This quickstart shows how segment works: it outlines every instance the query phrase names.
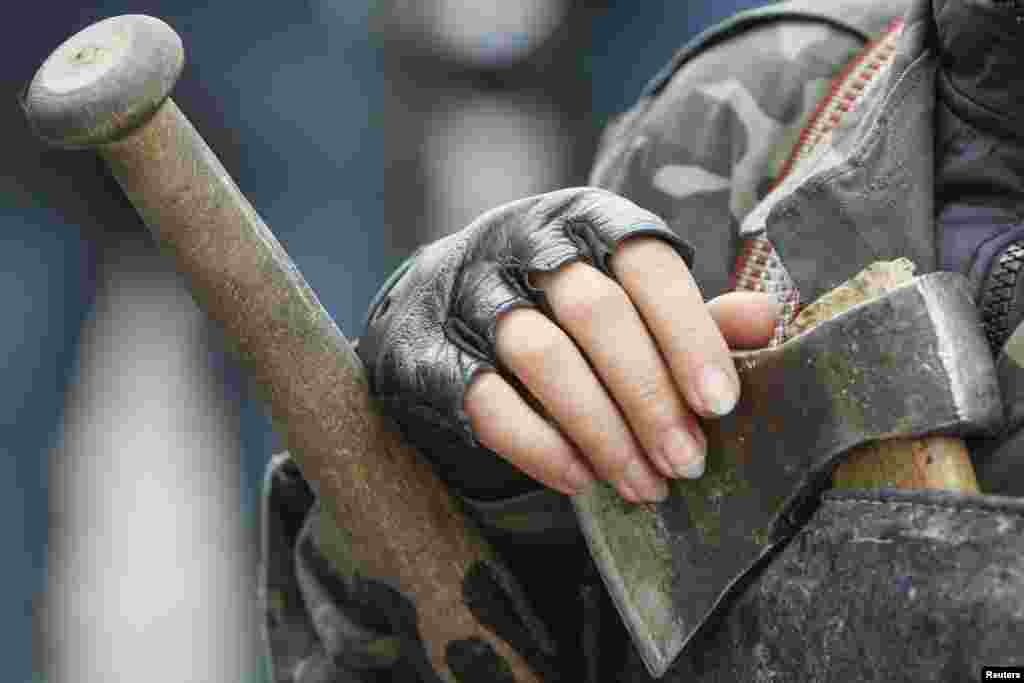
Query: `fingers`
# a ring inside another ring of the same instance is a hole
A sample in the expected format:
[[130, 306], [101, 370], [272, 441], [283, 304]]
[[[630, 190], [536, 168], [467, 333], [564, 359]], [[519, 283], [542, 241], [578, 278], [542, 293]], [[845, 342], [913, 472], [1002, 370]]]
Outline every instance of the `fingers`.
[[[668, 494], [666, 481], [657, 474], [638, 443], [618, 406], [595, 375], [586, 359], [565, 331], [542, 314], [532, 309], [515, 309], [501, 316], [496, 333], [498, 358], [523, 384], [539, 402], [600, 477], [614, 485], [622, 497], [634, 502], [664, 499]], [[520, 452], [536, 446], [537, 431], [516, 430], [517, 435], [504, 437], [513, 441], [502, 454], [519, 467]], [[505, 421], [503, 428], [516, 423]], [[512, 445], [519, 449], [513, 453]]]
[[651, 237], [638, 237], [623, 242], [612, 256], [612, 269], [649, 328], [689, 406], [704, 417], [723, 416], [732, 411], [739, 397], [739, 380], [725, 340], [682, 258], [664, 241]]
[[711, 316], [718, 326], [730, 349], [756, 349], [766, 347], [773, 337], [775, 326], [781, 312], [781, 304], [770, 294], [759, 292], [731, 292], [722, 295], [708, 302], [707, 307]]
[[584, 263], [572, 263], [552, 273], [538, 274], [531, 279], [543, 290], [558, 323], [578, 344], [627, 420], [628, 424], [647, 456], [664, 476], [694, 478], [703, 474], [705, 442], [693, 414], [685, 404], [659, 351], [639, 314], [621, 286], [594, 268]]
[[[738, 399], [739, 381], [728, 348], [759, 348], [770, 342], [780, 306], [770, 295], [759, 293], [728, 293], [706, 304], [683, 260], [671, 246], [656, 237], [639, 237], [623, 241], [610, 262], [618, 283], [586, 263], [572, 263], [552, 272], [531, 274], [531, 284], [544, 291], [554, 319], [528, 308], [513, 309], [500, 317], [496, 332], [497, 358], [531, 394], [525, 397], [494, 372], [480, 374], [468, 390], [465, 405], [473, 429], [482, 443], [537, 480], [568, 495], [579, 493], [597, 476], [613, 484], [624, 499], [636, 502], [661, 500], [668, 494], [665, 478], [697, 478], [703, 473], [706, 442], [695, 414], [712, 417], [729, 413]], [[541, 406], [534, 410], [526, 399], [535, 399]]]
[[479, 373], [467, 390], [464, 404], [472, 429], [481, 443], [505, 458], [532, 478], [567, 495], [575, 495], [582, 492], [594, 480], [591, 471], [582, 461], [573, 445], [551, 424], [534, 412], [519, 393], [495, 372]]

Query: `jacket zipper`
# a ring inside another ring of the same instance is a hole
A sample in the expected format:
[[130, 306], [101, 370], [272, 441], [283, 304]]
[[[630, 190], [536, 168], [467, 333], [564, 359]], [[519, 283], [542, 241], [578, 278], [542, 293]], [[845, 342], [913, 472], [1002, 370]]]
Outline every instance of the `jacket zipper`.
[[[771, 186], [772, 191], [790, 174], [798, 163], [808, 157], [833, 131], [864, 94], [869, 83], [879, 76], [894, 56], [903, 26], [903, 18], [893, 20], [880, 39], [870, 44], [835, 78], [830, 92], [818, 105], [789, 157]], [[800, 311], [800, 295], [769, 239], [764, 236], [756, 236], [743, 240], [733, 271], [732, 290], [772, 292], [782, 305], [771, 344], [775, 345], [784, 341], [786, 326]]]
[[848, 65], [835, 80], [830, 93], [820, 102], [809, 123], [803, 130], [791, 156], [772, 185], [773, 189], [787, 177], [797, 163], [810, 155], [814, 150], [840, 123], [844, 115], [854, 107], [869, 83], [877, 77], [891, 60], [896, 50], [904, 21], [901, 17], [890, 24], [883, 37], [873, 43]]

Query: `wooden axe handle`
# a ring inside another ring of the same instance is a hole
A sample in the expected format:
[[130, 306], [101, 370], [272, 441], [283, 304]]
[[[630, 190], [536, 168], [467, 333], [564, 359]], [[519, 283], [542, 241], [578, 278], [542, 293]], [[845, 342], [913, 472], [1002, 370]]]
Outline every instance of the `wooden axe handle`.
[[[833, 472], [833, 485], [838, 488], [872, 488], [941, 489], [978, 493], [979, 488], [974, 469], [963, 441], [957, 437], [935, 436], [915, 439], [893, 439], [865, 444], [850, 450]], [[874, 298], [913, 279], [914, 266], [906, 258], [890, 262], [880, 262], [873, 264], [851, 279], [807, 306], [786, 328], [786, 339], [834, 317], [858, 304]]]
[[36, 132], [55, 145], [97, 148], [164, 251], [173, 258], [200, 307], [223, 328], [226, 338], [259, 383], [279, 429], [326, 512], [343, 535], [346, 551], [333, 557], [335, 568], [386, 582], [413, 602], [416, 626], [433, 670], [444, 681], [489, 680], [528, 682], [541, 679], [515, 648], [484, 624], [469, 603], [473, 584], [489, 576], [497, 559], [433, 471], [382, 418], [372, 402], [362, 366], [347, 341], [274, 236], [179, 108], [167, 97], [184, 63], [180, 39], [165, 23], [137, 16], [108, 19], [73, 36], [45, 62], [27, 92], [24, 106]]

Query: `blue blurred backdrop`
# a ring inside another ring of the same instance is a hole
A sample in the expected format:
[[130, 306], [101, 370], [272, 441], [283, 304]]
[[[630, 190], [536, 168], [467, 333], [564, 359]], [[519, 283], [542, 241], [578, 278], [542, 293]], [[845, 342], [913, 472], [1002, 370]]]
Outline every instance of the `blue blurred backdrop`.
[[[584, 184], [600, 127], [610, 115], [629, 107], [644, 84], [689, 36], [752, 2], [567, 1], [543, 23], [503, 32], [460, 24], [459, 2], [437, 2], [434, 15], [421, 9], [432, 3], [313, 0], [263, 3], [192, 0], [100, 0], [84, 6], [77, 2], [27, 3], [6, 24], [0, 76], [4, 145], [0, 210], [0, 306], [7, 317], [0, 336], [0, 533], [5, 561], [0, 572], [0, 636], [4, 645], [3, 681], [28, 681], [42, 676], [54, 645], [43, 645], [45, 596], [52, 508], [48, 454], [60, 440], [68, 389], [81, 372], [78, 342], [83, 323], [92, 317], [98, 279], [123, 256], [118, 247], [139, 240], [143, 228], [92, 155], [47, 150], [31, 138], [15, 98], [48, 53], [68, 35], [99, 19], [121, 13], [149, 13], [168, 21], [184, 38], [189, 63], [174, 95], [292, 256], [347, 336], [358, 336], [364, 311], [378, 283], [418, 242], [463, 226], [459, 222], [513, 193]], [[212, 361], [228, 401], [235, 405], [240, 444], [237, 527], [255, 544], [260, 477], [270, 455], [280, 447], [240, 373], [213, 342]], [[459, 183], [459, 169], [504, 168], [503, 152], [512, 157], [532, 130], [557, 141], [560, 152], [543, 167], [531, 156], [515, 161], [523, 182], [471, 189]], [[481, 146], [463, 147], [467, 135], [444, 133], [476, 125]], [[494, 127], [495, 151], [487, 156], [488, 127]], [[166, 657], [189, 657], [168, 642]], [[514, 131], [501, 122], [527, 120]], [[448, 157], [457, 142], [460, 156]]]

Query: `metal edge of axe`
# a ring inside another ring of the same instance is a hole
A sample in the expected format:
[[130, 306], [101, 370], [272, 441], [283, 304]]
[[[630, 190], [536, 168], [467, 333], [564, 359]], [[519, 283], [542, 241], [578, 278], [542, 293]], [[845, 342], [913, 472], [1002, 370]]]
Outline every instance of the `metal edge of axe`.
[[[293, 262], [189, 121], [168, 96], [185, 65], [182, 39], [164, 21], [143, 15], [125, 15], [100, 21], [71, 36], [47, 58], [24, 93], [22, 105], [35, 133], [50, 145], [72, 149], [94, 149], [104, 159], [165, 254], [173, 258], [201, 309], [220, 325], [230, 346], [259, 384], [279, 432], [343, 537], [346, 556], [331, 556], [336, 568], [383, 580], [411, 600], [416, 610], [416, 630], [435, 678], [446, 681], [487, 680], [529, 682], [556, 676], [547, 664], [554, 647], [491, 548], [429, 466], [382, 417], [374, 405], [360, 361]], [[473, 587], [511, 600], [520, 625], [507, 630], [475, 609]]]
[[[622, 503], [612, 487], [602, 484], [573, 499], [583, 531], [614, 602], [650, 675], [660, 678], [713, 615], [728, 603], [738, 580], [760, 569], [812, 512], [817, 490], [831, 478], [835, 488], [943, 489], [977, 494], [977, 481], [961, 435], [994, 434], [1002, 425], [1003, 411], [995, 369], [965, 277], [954, 273], [934, 273], [914, 278], [912, 263], [901, 260], [874, 264], [811, 304], [788, 327], [787, 341], [764, 349], [732, 352], [743, 387], [739, 404], [729, 416], [704, 422], [708, 440], [708, 469], [700, 480], [671, 482], [673, 494], [663, 503], [633, 506]], [[796, 401], [786, 400], [787, 389], [795, 391]]]

